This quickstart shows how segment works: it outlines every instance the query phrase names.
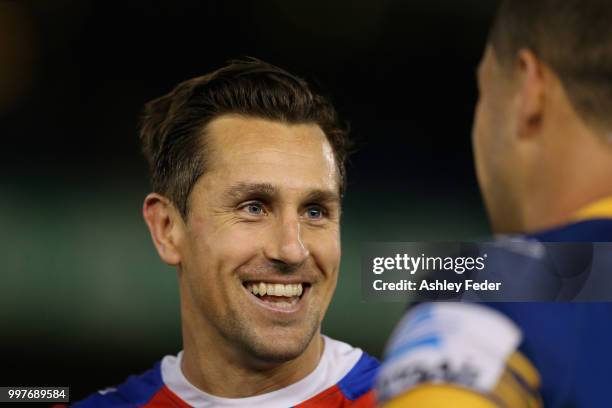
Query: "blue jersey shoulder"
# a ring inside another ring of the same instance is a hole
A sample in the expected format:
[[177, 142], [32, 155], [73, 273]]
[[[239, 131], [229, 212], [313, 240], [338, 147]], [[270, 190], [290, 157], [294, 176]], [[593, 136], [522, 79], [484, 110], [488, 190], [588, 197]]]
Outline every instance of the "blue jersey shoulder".
[[[542, 378], [542, 393], [546, 407], [559, 408], [570, 406], [596, 408], [609, 406], [608, 387], [612, 384], [610, 343], [612, 345], [612, 327], [609, 323], [612, 312], [612, 303], [513, 303], [491, 303], [490, 306], [503, 312], [518, 324], [525, 336], [521, 349], [529, 357], [539, 370]], [[592, 219], [529, 235], [528, 238], [536, 239], [542, 242], [612, 242], [612, 219]]]
[[364, 352], [355, 365], [337, 384], [344, 395], [350, 400], [354, 400], [360, 397], [372, 389], [374, 384], [374, 380], [378, 371], [380, 364], [378, 360]]
[[153, 368], [140, 375], [135, 375], [131, 376], [121, 385], [94, 393], [83, 400], [72, 405], [78, 408], [101, 407], [137, 407], [145, 404], [164, 386], [161, 374], [161, 364], [159, 361]]

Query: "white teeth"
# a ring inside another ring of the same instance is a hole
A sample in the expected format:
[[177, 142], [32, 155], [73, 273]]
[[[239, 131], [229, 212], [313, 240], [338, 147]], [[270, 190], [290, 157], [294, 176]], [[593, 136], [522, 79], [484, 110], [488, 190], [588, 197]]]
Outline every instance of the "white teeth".
[[291, 297], [289, 301], [279, 301], [275, 302], [267, 301], [263, 301], [267, 303], [274, 306], [274, 307], [284, 309], [288, 309], [292, 307], [299, 301], [299, 297]]
[[299, 297], [303, 292], [303, 284], [289, 284], [285, 285], [276, 283], [276, 284], [260, 282], [258, 283], [248, 284], [247, 289], [255, 295], [263, 296], [266, 295], [272, 296], [293, 297]]

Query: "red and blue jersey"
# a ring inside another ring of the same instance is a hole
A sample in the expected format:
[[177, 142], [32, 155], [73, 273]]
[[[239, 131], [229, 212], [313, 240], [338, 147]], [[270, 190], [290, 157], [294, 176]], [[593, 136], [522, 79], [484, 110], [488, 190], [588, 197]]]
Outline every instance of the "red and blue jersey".
[[324, 336], [325, 348], [318, 366], [314, 371], [298, 382], [282, 389], [253, 397], [232, 399], [216, 397], [199, 390], [185, 379], [180, 368], [182, 353], [177, 356], [166, 356], [151, 369], [143, 374], [129, 377], [124, 383], [116, 387], [98, 392], [75, 404], [74, 407], [140, 407], [147, 408], [170, 407], [265, 407], [269, 408], [346, 407], [362, 408], [374, 406], [373, 381], [379, 366], [378, 361], [359, 349]]

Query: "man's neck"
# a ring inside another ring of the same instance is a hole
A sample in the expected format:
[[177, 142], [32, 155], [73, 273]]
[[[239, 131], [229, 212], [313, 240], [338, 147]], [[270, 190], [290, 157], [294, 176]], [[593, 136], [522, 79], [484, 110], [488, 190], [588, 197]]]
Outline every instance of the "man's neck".
[[232, 345], [221, 339], [214, 340], [209, 337], [205, 339], [194, 337], [184, 331], [184, 348], [181, 368], [186, 379], [197, 388], [214, 396], [228, 398], [244, 398], [263, 394], [281, 389], [299, 381], [316, 369], [323, 352], [324, 344], [322, 336], [317, 332], [303, 353], [295, 359], [280, 363], [272, 363], [259, 360], [251, 356], [246, 355], [244, 351], [234, 350]]
[[604, 145], [601, 138], [596, 135], [591, 134], [581, 139], [583, 148], [576, 148], [572, 153], [560, 158], [554, 168], [547, 174], [542, 176], [544, 182], [526, 196], [523, 211], [523, 232], [535, 232], [556, 227], [577, 221], [579, 212], [594, 203], [612, 196], [612, 150], [610, 146]]
[[585, 211], [592, 205], [602, 200], [608, 199], [612, 197], [612, 192], [609, 194], [603, 194], [595, 196], [589, 199], [579, 199], [571, 200], [560, 198], [556, 201], [551, 201], [547, 206], [543, 203], [539, 206], [535, 206], [527, 210], [527, 213], [522, 231], [526, 233], [533, 233], [563, 226], [572, 223], [595, 218], [612, 218], [612, 214], [599, 212]]

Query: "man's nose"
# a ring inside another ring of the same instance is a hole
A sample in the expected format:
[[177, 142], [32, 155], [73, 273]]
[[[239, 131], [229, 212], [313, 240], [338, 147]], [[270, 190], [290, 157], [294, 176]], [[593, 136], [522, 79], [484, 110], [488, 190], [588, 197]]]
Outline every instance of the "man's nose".
[[296, 217], [292, 217], [288, 219], [279, 219], [272, 232], [273, 236], [270, 237], [268, 245], [266, 247], [266, 257], [271, 260], [285, 264], [289, 266], [299, 266], [309, 257], [310, 253], [303, 241], [300, 220]]

